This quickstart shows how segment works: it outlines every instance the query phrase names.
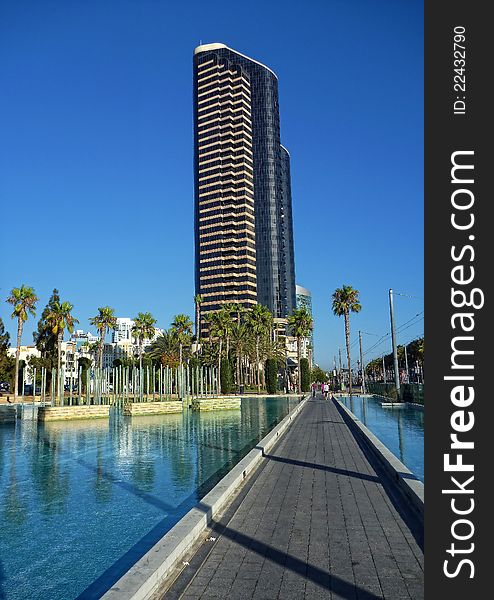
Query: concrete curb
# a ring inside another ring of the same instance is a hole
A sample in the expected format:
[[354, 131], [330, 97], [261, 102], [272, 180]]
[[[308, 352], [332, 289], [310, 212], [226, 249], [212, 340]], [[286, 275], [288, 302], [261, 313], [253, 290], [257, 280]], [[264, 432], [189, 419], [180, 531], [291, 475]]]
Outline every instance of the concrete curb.
[[243, 458], [232, 469], [218, 484], [165, 535], [101, 597], [105, 600], [149, 600], [183, 557], [192, 547], [217, 513], [225, 506], [246, 478], [260, 462], [265, 453], [271, 449], [306, 404], [307, 398], [302, 401]]
[[347, 424], [359, 433], [373, 453], [377, 457], [393, 480], [396, 482], [399, 488], [411, 502], [418, 513], [422, 521], [424, 517], [424, 485], [354, 414], [339, 400], [333, 397], [333, 400], [336, 404]]

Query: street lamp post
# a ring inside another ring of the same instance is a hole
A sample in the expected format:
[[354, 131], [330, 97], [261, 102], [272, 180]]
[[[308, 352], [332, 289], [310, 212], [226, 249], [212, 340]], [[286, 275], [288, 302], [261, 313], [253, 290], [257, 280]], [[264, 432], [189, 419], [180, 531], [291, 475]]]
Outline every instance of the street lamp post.
[[359, 335], [360, 355], [361, 375], [362, 381], [362, 393], [364, 394], [366, 393], [365, 382], [365, 373], [363, 357], [362, 344], [362, 333], [363, 332], [359, 331]]
[[404, 348], [405, 363], [406, 373], [406, 381], [405, 381], [408, 385], [409, 381], [409, 370], [408, 361], [407, 350], [407, 346], [405, 343]]
[[398, 364], [397, 348], [396, 339], [396, 329], [394, 315], [393, 295], [393, 291], [391, 288], [389, 291], [390, 319], [391, 325], [392, 347], [393, 351], [394, 373], [395, 385], [397, 394], [397, 398], [399, 401], [400, 393], [400, 386]]

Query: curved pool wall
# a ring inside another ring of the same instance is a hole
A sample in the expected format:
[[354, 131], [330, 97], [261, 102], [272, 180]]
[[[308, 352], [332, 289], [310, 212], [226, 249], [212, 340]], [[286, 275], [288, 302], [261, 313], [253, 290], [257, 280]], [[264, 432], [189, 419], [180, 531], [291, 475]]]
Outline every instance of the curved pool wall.
[[385, 407], [381, 406], [383, 398], [360, 396], [338, 396], [339, 400], [418, 478], [423, 482], [424, 478], [424, 412], [422, 407], [415, 407], [408, 405], [389, 406]]
[[105, 591], [212, 488], [239, 460], [287, 414], [297, 398], [243, 398], [241, 409], [205, 413], [186, 411], [182, 414], [129, 418], [114, 414], [106, 421], [52, 422], [41, 424], [26, 421], [0, 426], [0, 596], [4, 600], [68, 600], [72, 598], [97, 598]]

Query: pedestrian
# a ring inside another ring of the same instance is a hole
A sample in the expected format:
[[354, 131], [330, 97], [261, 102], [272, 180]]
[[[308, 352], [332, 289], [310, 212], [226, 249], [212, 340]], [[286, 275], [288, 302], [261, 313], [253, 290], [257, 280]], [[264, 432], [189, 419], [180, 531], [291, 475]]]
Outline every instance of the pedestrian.
[[325, 382], [323, 386], [324, 394], [325, 399], [327, 399], [329, 391], [329, 386], [328, 382]]
[[314, 384], [313, 382], [311, 386], [312, 392], [312, 397], [315, 397], [316, 394], [317, 384], [315, 381]]

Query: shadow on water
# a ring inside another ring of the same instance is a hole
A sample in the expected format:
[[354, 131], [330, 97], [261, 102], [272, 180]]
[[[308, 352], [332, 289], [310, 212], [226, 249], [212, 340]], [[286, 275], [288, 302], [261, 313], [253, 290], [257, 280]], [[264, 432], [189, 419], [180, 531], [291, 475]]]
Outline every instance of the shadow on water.
[[[178, 506], [174, 507], [164, 502], [155, 496], [144, 492], [129, 482], [116, 481], [110, 473], [102, 471], [102, 475], [109, 478], [112, 482], [123, 487], [141, 499], [168, 512], [166, 516], [114, 563], [95, 580], [78, 596], [76, 600], [88, 600], [100, 597], [113, 585], [177, 523], [179, 519], [194, 507], [201, 508], [201, 504], [196, 502], [203, 497], [231, 470], [232, 466], [244, 457], [259, 440], [257, 436], [238, 451], [231, 451], [234, 455], [222, 468], [204, 482], [191, 494], [181, 502]], [[94, 470], [93, 466], [81, 461], [84, 466]]]
[[4, 600], [7, 598], [6, 597], [3, 586], [3, 582], [7, 578], [5, 578], [3, 566], [1, 560], [0, 561], [0, 600]]
[[[116, 524], [120, 526], [120, 547], [129, 549], [88, 585], [88, 577], [80, 587], [70, 589], [66, 594], [78, 593], [83, 584], [88, 586], [77, 597], [83, 599], [100, 597], [155, 544], [229, 472], [233, 465], [246, 455], [270, 429], [284, 417], [278, 409], [269, 411], [263, 405], [258, 408], [257, 402], [246, 406], [231, 427], [224, 428], [222, 419], [198, 416], [187, 420], [185, 433], [197, 437], [194, 446], [197, 453], [197, 472], [186, 473], [187, 482], [191, 483], [177, 501], [181, 504], [173, 505], [161, 497], [161, 493], [153, 492], [155, 476], [152, 453], [148, 461], [141, 458], [148, 452], [148, 444], [138, 445], [139, 457], [133, 456], [134, 463], [128, 467], [129, 476], [123, 480], [112, 469], [107, 459], [111, 454], [105, 442], [112, 437], [124, 438], [122, 444], [128, 444], [129, 432], [121, 431], [120, 423], [110, 419], [109, 428], [92, 427], [69, 439], [70, 445], [62, 435], [66, 426], [38, 426], [34, 428], [29, 452], [26, 456], [26, 472], [31, 480], [39, 512], [48, 518], [68, 510], [67, 500], [78, 486], [70, 485], [71, 462], [80, 466], [74, 472], [82, 475], [97, 502], [111, 506], [119, 488], [137, 499], [136, 505], [153, 507], [160, 512], [150, 524], [157, 523], [130, 548], [128, 547], [137, 538], [126, 538], [126, 520], [130, 516], [123, 513]], [[184, 464], [182, 446], [173, 454], [176, 430], [160, 430], [155, 434], [158, 450], [166, 449], [172, 460], [172, 482], [183, 477], [188, 464]], [[10, 521], [22, 514], [17, 482], [14, 477], [8, 490], [10, 501], [4, 503], [4, 510], [9, 509]], [[5, 600], [11, 593], [10, 557], [4, 555], [4, 561], [0, 563], [0, 600]], [[94, 561], [94, 574], [106, 567], [110, 561], [104, 562], [104, 555], [99, 562]], [[5, 463], [0, 459], [0, 469], [5, 477]], [[166, 447], [159, 446], [166, 432]], [[85, 457], [94, 450], [94, 461]], [[212, 476], [208, 474], [222, 465]], [[77, 442], [76, 452], [70, 451]], [[3, 516], [0, 506], [0, 522]]]
[[[102, 480], [119, 487], [161, 510], [169, 512], [177, 510], [175, 507], [161, 500], [155, 496], [142, 490], [134, 484], [118, 479], [109, 471], [102, 466], [101, 460], [98, 460], [98, 453], [96, 466], [80, 458], [74, 457], [74, 461], [85, 468], [94, 472], [100, 485]], [[48, 447], [54, 452], [57, 448], [57, 444], [50, 440], [44, 435], [41, 440], [43, 444]]]
[[[3, 564], [0, 556], [0, 600], [5, 600], [6, 597], [3, 584], [6, 578], [4, 573]], [[0, 479], [3, 472], [4, 464], [4, 459], [5, 455], [3, 445], [3, 437], [4, 436], [0, 435]]]
[[[218, 534], [228, 538], [251, 551], [283, 567], [323, 588], [328, 589], [343, 598], [354, 598], [357, 593], [360, 600], [379, 600], [383, 598], [357, 585], [294, 556], [279, 550], [254, 538], [211, 519], [209, 527]], [[167, 519], [165, 519], [99, 578], [93, 582], [76, 600], [87, 600], [99, 597], [109, 589], [143, 554], [149, 547], [150, 542], [156, 543], [166, 530], [164, 526]], [[211, 507], [201, 502], [194, 506], [211, 517]], [[140, 547], [144, 545], [145, 549]]]
[[[193, 507], [197, 508], [209, 516], [211, 529], [228, 538], [260, 555], [325, 589], [329, 590], [343, 598], [354, 598], [356, 593], [361, 600], [377, 600], [381, 597], [325, 570], [275, 548], [229, 527], [225, 524], [211, 519], [211, 507], [202, 502], [198, 502], [231, 468], [231, 463], [235, 463], [253, 447], [260, 440], [256, 439], [236, 453], [236, 457], [201, 485], [198, 489], [175, 508], [173, 515], [168, 515], [163, 519], [78, 596], [77, 600], [87, 600], [99, 597], [107, 591], [173, 526], [183, 514]], [[310, 468], [332, 469], [323, 465], [293, 461], [294, 463]], [[335, 469], [339, 473], [357, 477], [363, 474]], [[159, 501], [146, 495], [143, 500], [155, 502]], [[267, 455], [268, 459], [276, 460], [280, 457]], [[380, 478], [365, 476], [373, 481]]]

